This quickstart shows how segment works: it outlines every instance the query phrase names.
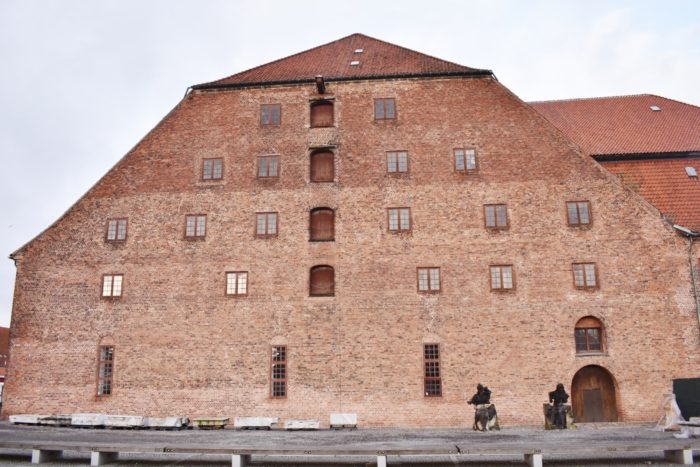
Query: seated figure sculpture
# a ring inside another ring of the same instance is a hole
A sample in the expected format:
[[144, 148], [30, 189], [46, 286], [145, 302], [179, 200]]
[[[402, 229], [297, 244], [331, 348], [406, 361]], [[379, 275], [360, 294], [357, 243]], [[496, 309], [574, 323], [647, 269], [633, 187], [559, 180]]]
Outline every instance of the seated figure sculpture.
[[497, 417], [496, 409], [494, 405], [490, 403], [491, 391], [486, 387], [481, 384], [477, 384], [477, 391], [467, 403], [475, 405], [475, 415], [473, 427], [474, 430], [487, 431], [490, 429], [500, 430]]
[[554, 391], [549, 392], [549, 401], [551, 405], [548, 404], [547, 417], [550, 426], [559, 429], [567, 429], [567, 415], [571, 409], [570, 405], [567, 404], [569, 397], [564, 388], [563, 384], [559, 383]]

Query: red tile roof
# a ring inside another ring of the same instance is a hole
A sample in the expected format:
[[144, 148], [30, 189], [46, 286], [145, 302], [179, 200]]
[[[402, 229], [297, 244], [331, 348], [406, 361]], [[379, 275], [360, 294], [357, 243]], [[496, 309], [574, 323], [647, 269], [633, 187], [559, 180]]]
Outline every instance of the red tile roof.
[[[700, 152], [700, 107], [653, 95], [638, 95], [634, 96], [624, 96], [537, 102], [529, 104], [587, 152], [594, 156], [655, 153]], [[651, 106], [657, 106], [661, 111], [652, 111]]]
[[687, 175], [685, 167], [694, 167], [700, 174], [700, 157], [688, 158], [629, 160], [610, 162], [602, 162], [603, 166], [612, 173], [618, 175], [622, 180], [624, 184], [637, 191], [675, 223], [700, 233], [700, 182], [697, 177], [692, 178]]
[[[389, 43], [360, 34], [353, 34], [343, 38], [233, 75], [219, 80], [194, 86], [195, 89], [269, 83], [283, 83], [305, 81], [312, 81], [316, 75], [321, 75], [327, 80], [379, 78], [409, 76], [476, 75], [491, 75], [491, 71], [472, 68], [446, 61]], [[354, 60], [360, 63], [353, 65]], [[355, 52], [361, 48], [362, 52]]]

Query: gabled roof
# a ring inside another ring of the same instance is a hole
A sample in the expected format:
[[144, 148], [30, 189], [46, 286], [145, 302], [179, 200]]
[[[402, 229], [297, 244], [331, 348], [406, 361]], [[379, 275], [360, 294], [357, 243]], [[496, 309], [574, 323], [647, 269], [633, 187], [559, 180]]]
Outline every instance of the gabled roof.
[[260, 84], [276, 84], [314, 81], [315, 75], [321, 75], [326, 80], [340, 80], [401, 77], [457, 75], [493, 75], [490, 70], [475, 69], [443, 60], [392, 44], [361, 34], [356, 33], [329, 43], [241, 72], [219, 80], [193, 86], [192, 89], [201, 89], [223, 87], [235, 87]]
[[[595, 156], [695, 152], [700, 151], [700, 107], [653, 95], [641, 95], [535, 102], [529, 104], [589, 154]], [[661, 110], [656, 111], [652, 110], [653, 105]]]

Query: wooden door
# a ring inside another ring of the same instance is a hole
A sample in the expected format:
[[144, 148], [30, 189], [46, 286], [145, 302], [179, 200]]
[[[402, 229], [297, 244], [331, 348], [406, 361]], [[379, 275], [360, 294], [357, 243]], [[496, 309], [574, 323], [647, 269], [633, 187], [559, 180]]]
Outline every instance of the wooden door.
[[590, 365], [579, 370], [574, 377], [572, 384], [572, 404], [575, 422], [614, 422], [618, 420], [616, 404], [615, 389], [612, 377], [604, 368], [594, 365]]

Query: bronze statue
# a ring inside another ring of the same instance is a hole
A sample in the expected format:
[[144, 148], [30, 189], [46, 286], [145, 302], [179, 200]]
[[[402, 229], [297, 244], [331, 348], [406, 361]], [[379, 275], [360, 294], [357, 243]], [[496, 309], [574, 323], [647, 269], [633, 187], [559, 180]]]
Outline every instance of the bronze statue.
[[477, 391], [467, 403], [475, 405], [475, 417], [473, 427], [474, 430], [487, 431], [490, 429], [495, 429], [500, 430], [495, 406], [490, 401], [491, 391], [486, 387], [481, 384], [477, 384]]
[[563, 384], [559, 383], [554, 391], [549, 392], [549, 400], [552, 405], [549, 411], [549, 419], [552, 426], [558, 429], [563, 429], [567, 428], [566, 418], [567, 414], [571, 407], [565, 404], [568, 402], [569, 397], [564, 388]]

